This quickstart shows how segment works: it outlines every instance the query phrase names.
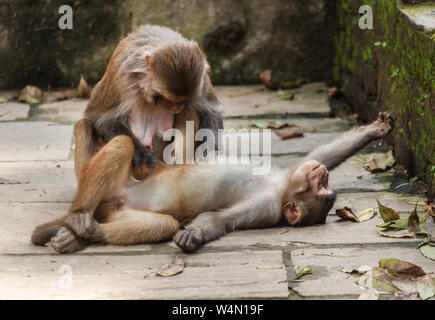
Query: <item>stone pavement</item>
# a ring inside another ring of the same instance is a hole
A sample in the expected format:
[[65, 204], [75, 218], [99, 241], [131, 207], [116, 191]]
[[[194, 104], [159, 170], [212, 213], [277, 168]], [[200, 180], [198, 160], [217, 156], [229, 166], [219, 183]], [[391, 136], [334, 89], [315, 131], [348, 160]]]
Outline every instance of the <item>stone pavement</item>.
[[[260, 230], [237, 231], [206, 245], [193, 254], [183, 254], [172, 242], [128, 247], [94, 245], [74, 255], [58, 255], [48, 247], [33, 246], [30, 242], [31, 231], [38, 224], [62, 215], [66, 212], [75, 193], [76, 185], [72, 158], [74, 145], [72, 134], [72, 123], [80, 118], [87, 100], [74, 99], [43, 104], [38, 107], [9, 102], [0, 104], [0, 217], [0, 298], [107, 299], [170, 299], [249, 298], [286, 299], [356, 299], [365, 290], [354, 283], [355, 278], [340, 271], [341, 268], [356, 268], [362, 265], [376, 266], [380, 258], [399, 258], [419, 265], [427, 272], [435, 272], [435, 263], [421, 255], [417, 249], [418, 239], [395, 239], [382, 237], [375, 226], [383, 221], [378, 215], [371, 220], [359, 224], [341, 220], [335, 215], [335, 208], [350, 206], [357, 211], [372, 207], [377, 209], [376, 199], [394, 208], [403, 216], [408, 215], [416, 201], [423, 202], [424, 198], [412, 193], [407, 180], [393, 172], [374, 175], [362, 168], [367, 152], [384, 152], [386, 147], [375, 143], [347, 161], [330, 174], [331, 186], [339, 193], [337, 202], [325, 225], [297, 228], [283, 227]], [[295, 96], [293, 101], [278, 100], [276, 92], [269, 92], [261, 86], [217, 87], [218, 95], [223, 104], [224, 124], [226, 128], [246, 128], [274, 121], [288, 122], [295, 130], [304, 132], [304, 137], [282, 141], [272, 133], [273, 163], [278, 166], [295, 164], [313, 148], [329, 141], [355, 124], [329, 116], [330, 111], [326, 97], [326, 89], [323, 83], [312, 83], [294, 90]], [[170, 262], [176, 256], [184, 257], [186, 264], [184, 272], [172, 277], [145, 276], [160, 265]], [[312, 268], [312, 273], [303, 277], [301, 282], [294, 282], [294, 265]], [[435, 235], [435, 224], [429, 221], [424, 225], [427, 231]], [[72, 288], [67, 280], [72, 273]], [[387, 299], [395, 297], [391, 295], [382, 295]]]

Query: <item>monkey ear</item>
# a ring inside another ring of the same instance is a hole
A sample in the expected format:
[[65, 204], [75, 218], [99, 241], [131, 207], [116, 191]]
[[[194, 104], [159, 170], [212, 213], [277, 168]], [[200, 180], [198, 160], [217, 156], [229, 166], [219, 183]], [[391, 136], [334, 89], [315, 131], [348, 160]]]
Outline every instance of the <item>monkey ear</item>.
[[293, 202], [288, 202], [284, 205], [283, 210], [283, 214], [289, 224], [293, 226], [294, 225], [298, 224], [302, 219], [303, 218], [302, 209]]
[[147, 55], [145, 58], [146, 65], [148, 69], [152, 67], [153, 59], [151, 55]]

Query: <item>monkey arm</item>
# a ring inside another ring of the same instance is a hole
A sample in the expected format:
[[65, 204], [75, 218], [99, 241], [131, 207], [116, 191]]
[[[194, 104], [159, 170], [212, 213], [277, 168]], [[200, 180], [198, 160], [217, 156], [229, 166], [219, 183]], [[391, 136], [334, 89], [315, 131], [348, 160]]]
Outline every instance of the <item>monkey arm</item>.
[[270, 227], [275, 225], [281, 220], [281, 201], [276, 193], [265, 191], [253, 194], [248, 198], [232, 206], [219, 211], [204, 212], [200, 214], [184, 229], [179, 231], [174, 238], [174, 242], [182, 249], [188, 251], [195, 250], [198, 246], [219, 238], [224, 235], [237, 229], [247, 229], [265, 227]]
[[386, 112], [379, 114], [378, 120], [369, 125], [357, 128], [345, 133], [339, 138], [326, 145], [320, 147], [311, 152], [304, 160], [316, 160], [324, 164], [327, 169], [330, 170], [337, 166], [353, 155], [364, 147], [370, 142], [379, 138], [383, 137], [390, 132], [393, 127], [393, 118]]

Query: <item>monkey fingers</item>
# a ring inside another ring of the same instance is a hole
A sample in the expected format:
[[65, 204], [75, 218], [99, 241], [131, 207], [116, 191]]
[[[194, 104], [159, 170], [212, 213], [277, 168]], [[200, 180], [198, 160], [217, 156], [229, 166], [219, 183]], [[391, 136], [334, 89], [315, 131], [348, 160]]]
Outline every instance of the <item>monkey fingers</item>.
[[369, 131], [371, 136], [374, 138], [380, 138], [386, 136], [391, 130], [394, 126], [394, 121], [391, 115], [387, 112], [380, 112], [376, 121], [366, 127], [364, 127], [371, 131]]
[[176, 245], [180, 248], [185, 251], [192, 251], [197, 249], [201, 243], [202, 241], [202, 232], [199, 228], [195, 227], [191, 227], [184, 229], [177, 232], [173, 239]]
[[86, 245], [86, 241], [79, 238], [70, 230], [63, 226], [57, 233], [50, 241], [50, 246], [57, 252], [62, 254], [67, 253], [72, 253], [81, 250]]
[[66, 216], [65, 222], [72, 230], [77, 236], [81, 238], [86, 239], [90, 238], [95, 231], [98, 223], [95, 220], [90, 214], [86, 213], [77, 214], [73, 213]]
[[149, 148], [146, 148], [139, 143], [137, 141], [133, 140], [134, 144], [134, 151], [132, 160], [132, 164], [133, 168], [139, 168], [143, 165], [147, 165], [145, 166], [149, 168], [154, 168], [158, 162], [157, 158]]

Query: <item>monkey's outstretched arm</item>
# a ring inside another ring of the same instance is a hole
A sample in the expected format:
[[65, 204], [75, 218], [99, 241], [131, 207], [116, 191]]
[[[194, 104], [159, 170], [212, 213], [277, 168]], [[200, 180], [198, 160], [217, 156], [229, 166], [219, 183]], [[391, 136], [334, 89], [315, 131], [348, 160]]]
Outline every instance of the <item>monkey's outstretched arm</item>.
[[337, 166], [360, 150], [370, 142], [379, 138], [383, 137], [389, 133], [393, 127], [393, 120], [390, 114], [384, 112], [379, 114], [378, 119], [370, 125], [359, 127], [345, 133], [339, 138], [326, 145], [321, 146], [310, 153], [304, 160], [316, 160], [324, 164], [327, 169], [330, 170]]
[[264, 227], [270, 227], [277, 224], [281, 217], [281, 202], [278, 195], [270, 193], [267, 191], [254, 194], [248, 198], [228, 208], [218, 211], [204, 212], [200, 214], [184, 229], [179, 231], [175, 236], [173, 240], [182, 250], [191, 251], [197, 249], [200, 245], [219, 238], [224, 235], [237, 229], [246, 229]]

